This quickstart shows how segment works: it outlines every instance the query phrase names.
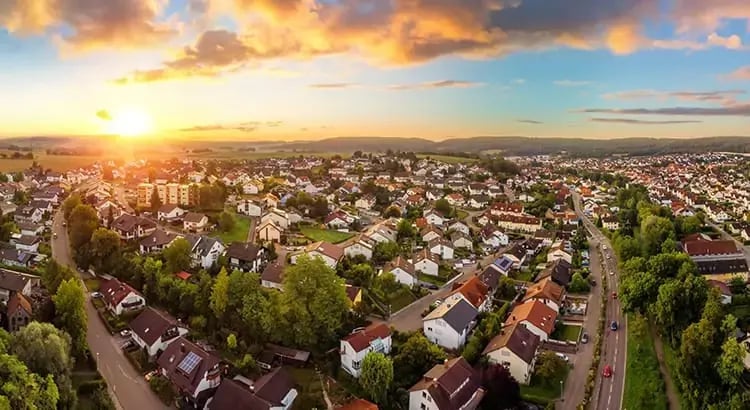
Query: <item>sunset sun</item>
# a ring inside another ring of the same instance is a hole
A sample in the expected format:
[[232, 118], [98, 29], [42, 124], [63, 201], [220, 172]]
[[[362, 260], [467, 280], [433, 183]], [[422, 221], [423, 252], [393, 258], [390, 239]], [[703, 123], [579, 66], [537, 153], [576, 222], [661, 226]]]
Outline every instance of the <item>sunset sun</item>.
[[153, 129], [152, 119], [150, 115], [143, 110], [135, 109], [128, 109], [114, 113], [107, 127], [107, 132], [124, 137], [138, 137], [150, 133]]

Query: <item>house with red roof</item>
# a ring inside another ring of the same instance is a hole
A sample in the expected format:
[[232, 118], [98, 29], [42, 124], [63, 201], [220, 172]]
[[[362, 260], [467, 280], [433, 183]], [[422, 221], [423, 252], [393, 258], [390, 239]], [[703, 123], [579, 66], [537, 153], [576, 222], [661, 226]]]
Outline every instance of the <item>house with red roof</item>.
[[463, 283], [454, 283], [453, 288], [453, 292], [445, 300], [457, 302], [462, 299], [469, 303], [480, 312], [487, 312], [492, 306], [492, 295], [489, 293], [487, 285], [483, 283], [479, 276], [473, 276], [472, 278]]
[[385, 354], [389, 354], [392, 346], [391, 331], [389, 327], [384, 323], [370, 325], [369, 327], [357, 329], [340, 341], [340, 348], [341, 364], [342, 368], [354, 377], [358, 378], [360, 374], [362, 362], [367, 354], [371, 352], [377, 352]]
[[117, 279], [113, 278], [101, 284], [99, 292], [100, 292], [107, 308], [114, 314], [119, 315], [126, 311], [135, 310], [145, 306], [146, 302], [144, 297], [127, 283], [121, 282]]

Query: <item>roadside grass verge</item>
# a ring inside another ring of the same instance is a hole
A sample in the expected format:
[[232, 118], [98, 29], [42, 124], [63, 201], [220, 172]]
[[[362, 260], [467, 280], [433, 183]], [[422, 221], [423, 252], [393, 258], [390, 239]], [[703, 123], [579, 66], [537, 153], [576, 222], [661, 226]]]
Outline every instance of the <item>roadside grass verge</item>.
[[623, 407], [630, 410], [667, 410], [668, 407], [664, 381], [661, 374], [652, 339], [648, 330], [648, 324], [643, 316], [631, 315], [628, 318], [628, 326], [627, 355]]

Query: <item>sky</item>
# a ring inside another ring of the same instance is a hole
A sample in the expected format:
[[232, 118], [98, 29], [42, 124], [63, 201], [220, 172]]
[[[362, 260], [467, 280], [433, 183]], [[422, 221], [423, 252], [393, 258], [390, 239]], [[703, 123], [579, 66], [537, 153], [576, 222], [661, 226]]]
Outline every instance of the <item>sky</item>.
[[602, 138], [750, 135], [750, 0], [109, 0], [0, 0], [0, 136], [117, 134], [136, 137], [172, 137], [201, 139], [294, 140], [346, 136], [422, 137], [432, 139], [495, 135]]

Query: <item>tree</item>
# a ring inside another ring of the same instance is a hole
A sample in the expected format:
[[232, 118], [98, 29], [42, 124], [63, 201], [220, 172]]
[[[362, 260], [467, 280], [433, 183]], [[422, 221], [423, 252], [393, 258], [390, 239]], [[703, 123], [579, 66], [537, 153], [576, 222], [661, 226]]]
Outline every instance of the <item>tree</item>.
[[104, 228], [97, 228], [91, 237], [90, 250], [91, 259], [94, 270], [99, 274], [106, 273], [110, 274], [120, 262], [121, 254], [121, 241], [119, 235], [114, 231]]
[[571, 283], [569, 285], [569, 290], [574, 293], [584, 293], [590, 291], [590, 283], [584, 278], [580, 272], [577, 272], [573, 274]]
[[517, 291], [515, 282], [510, 278], [502, 275], [498, 283], [497, 289], [495, 292], [495, 297], [499, 299], [506, 300], [510, 300], [514, 298], [518, 292]]
[[399, 247], [397, 243], [390, 241], [385, 242], [380, 242], [376, 244], [373, 253], [373, 262], [377, 264], [381, 264], [393, 260], [399, 253]]
[[85, 308], [85, 301], [83, 289], [79, 280], [73, 278], [62, 282], [59, 287], [56, 293], [52, 298], [55, 306], [56, 318], [57, 324], [71, 336], [72, 343], [74, 351], [77, 357], [83, 357], [87, 347], [86, 337], [87, 331], [87, 314]]
[[453, 210], [452, 206], [450, 204], [447, 199], [443, 198], [436, 200], [434, 205], [434, 209], [439, 212], [443, 215], [447, 217], [449, 217], [451, 214]]
[[746, 281], [743, 277], [739, 276], [734, 276], [729, 280], [728, 284], [733, 294], [737, 295], [738, 294], [743, 294], [747, 292], [747, 285]]
[[375, 276], [375, 272], [371, 264], [361, 263], [353, 266], [345, 272], [345, 277], [349, 280], [356, 286], [369, 287], [372, 281]]
[[677, 346], [677, 341], [684, 330], [692, 323], [700, 318], [702, 310], [707, 298], [708, 288], [704, 278], [697, 276], [692, 276], [685, 280], [670, 280], [660, 286], [656, 301], [652, 306], [651, 312], [655, 319], [656, 324], [660, 325], [664, 332], [669, 338], [673, 346]]
[[237, 339], [235, 334], [234, 333], [230, 333], [227, 337], [226, 344], [228, 349], [231, 351], [235, 350], [237, 347]]
[[51, 375], [44, 378], [30, 371], [24, 363], [19, 360], [16, 356], [5, 353], [0, 353], [0, 378], [3, 382], [0, 386], [0, 408], [18, 410], [56, 410], [59, 397], [59, 393]]
[[397, 229], [397, 237], [399, 241], [413, 237], [415, 234], [415, 230], [411, 223], [408, 219], [404, 219], [399, 222]]
[[220, 214], [219, 219], [219, 227], [222, 232], [229, 232], [233, 230], [236, 224], [235, 217], [230, 213], [225, 211]]
[[47, 263], [43, 272], [41, 280], [44, 286], [50, 294], [55, 294], [57, 291], [61, 283], [66, 280], [75, 278], [76, 276], [72, 270], [65, 266], [61, 265], [54, 259], [50, 259]]
[[649, 307], [656, 299], [658, 295], [660, 283], [659, 279], [653, 274], [648, 272], [638, 272], [621, 276], [619, 298], [624, 310], [628, 312], [646, 313]]
[[168, 273], [175, 273], [186, 270], [190, 267], [192, 262], [191, 257], [191, 247], [189, 243], [186, 239], [180, 237], [174, 240], [171, 245], [166, 248], [162, 253], [165, 260], [165, 265]]
[[321, 258], [311, 258], [307, 256], [300, 256], [294, 265], [286, 267], [283, 282], [283, 292], [281, 296], [281, 304], [287, 323], [294, 324], [291, 330], [293, 339], [299, 346], [320, 346], [325, 342], [331, 342], [336, 340], [336, 332], [341, 326], [349, 310], [349, 301], [346, 294], [343, 280], [337, 276], [334, 270], [327, 266]]
[[360, 385], [370, 400], [376, 403], [381, 404], [385, 401], [387, 393], [393, 383], [394, 371], [392, 360], [388, 357], [381, 353], [375, 352], [369, 352], [362, 361], [361, 373], [359, 379]]
[[217, 319], [221, 319], [223, 316], [226, 310], [228, 302], [229, 282], [229, 277], [225, 268], [222, 268], [217, 276], [212, 288], [210, 299], [210, 307]]
[[70, 244], [73, 249], [77, 249], [89, 243], [94, 232], [99, 224], [97, 213], [90, 205], [77, 205], [72, 211], [69, 218], [68, 231], [69, 232]]
[[162, 205], [162, 202], [160, 197], [158, 193], [158, 189], [157, 190], [156, 187], [153, 188], [150, 200], [150, 205], [152, 212], [156, 213]]
[[399, 208], [395, 206], [388, 206], [383, 213], [383, 217], [386, 218], [392, 218], [396, 217], [396, 218], [401, 216], [401, 212]]
[[64, 219], [68, 221], [72, 212], [78, 205], [82, 205], [82, 201], [80, 195], [74, 193], [69, 196], [63, 203], [61, 207], [62, 207]]
[[716, 365], [718, 373], [725, 385], [731, 386], [735, 390], [741, 381], [741, 377], [745, 369], [744, 364], [744, 359], [746, 354], [745, 350], [734, 337], [730, 337], [722, 344], [722, 352]]
[[395, 356], [393, 361], [394, 367], [394, 373], [398, 378], [396, 381], [396, 387], [410, 387], [430, 369], [436, 364], [443, 362], [447, 357], [445, 352], [438, 346], [432, 343], [421, 333], [414, 333], [400, 348]]
[[542, 382], [546, 384], [550, 383], [556, 376], [562, 373], [567, 365], [564, 360], [551, 351], [545, 351], [540, 354], [535, 369], [535, 375], [541, 378]]
[[641, 224], [641, 236], [645, 250], [647, 255], [655, 255], [659, 253], [661, 249], [661, 245], [670, 237], [673, 241], [676, 236], [672, 222], [666, 218], [650, 215], [645, 218]]
[[71, 376], [73, 367], [73, 360], [71, 356], [71, 340], [69, 335], [48, 323], [32, 322], [13, 335], [13, 341], [11, 353], [15, 355], [27, 366], [29, 370], [43, 377], [49, 375], [53, 377], [60, 395], [60, 402], [64, 408], [75, 408], [76, 395], [73, 389]]
[[520, 387], [517, 381], [513, 378], [508, 369], [501, 365], [497, 364], [490, 364], [481, 368], [480, 375], [481, 382], [486, 392], [482, 402], [482, 408], [491, 409], [510, 409], [515, 408], [519, 405], [521, 400]]

